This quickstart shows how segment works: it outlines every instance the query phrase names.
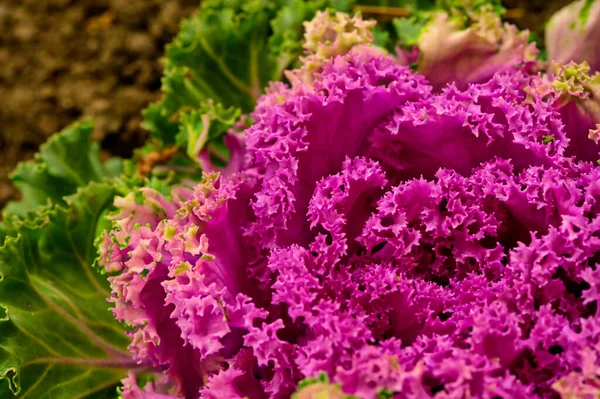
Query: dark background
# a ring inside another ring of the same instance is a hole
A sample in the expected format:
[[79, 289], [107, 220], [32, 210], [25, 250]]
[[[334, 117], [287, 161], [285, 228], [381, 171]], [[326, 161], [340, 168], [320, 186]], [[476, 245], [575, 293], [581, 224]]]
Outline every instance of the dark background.
[[[181, 19], [192, 15], [200, 0], [0, 0], [0, 208], [16, 194], [8, 179], [8, 175], [19, 161], [29, 159], [49, 136], [79, 118], [92, 117], [96, 124], [94, 138], [100, 142], [105, 153], [130, 156], [133, 148], [143, 143], [146, 134], [139, 126], [142, 109], [159, 97], [161, 69], [160, 62], [165, 44], [169, 42], [177, 32]], [[570, 1], [566, 0], [505, 0], [506, 8], [521, 8], [525, 10], [524, 16], [510, 21], [522, 28], [529, 28], [543, 38], [543, 25], [550, 15]]]

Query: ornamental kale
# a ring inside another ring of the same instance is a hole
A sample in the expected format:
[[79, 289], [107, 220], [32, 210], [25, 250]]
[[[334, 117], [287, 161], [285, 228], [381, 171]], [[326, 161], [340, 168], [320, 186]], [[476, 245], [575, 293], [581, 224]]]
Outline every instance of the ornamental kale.
[[169, 199], [147, 188], [117, 199], [112, 231], [103, 234], [99, 263], [109, 273], [115, 317], [131, 327], [129, 349], [137, 362], [165, 375], [140, 388], [133, 373], [124, 381], [123, 398], [286, 398], [299, 389], [295, 397], [426, 398], [549, 398], [579, 392], [599, 393], [598, 364], [600, 330], [596, 316], [600, 287], [597, 265], [600, 248], [599, 168], [586, 160], [599, 153], [578, 120], [564, 117], [569, 101], [586, 101], [581, 92], [596, 78], [587, 76], [585, 67], [569, 66], [551, 76], [539, 75], [526, 63], [514, 63], [476, 84], [433, 87], [424, 76], [400, 64], [396, 58], [372, 46], [367, 23], [340, 13], [319, 13], [307, 27], [306, 56], [301, 67], [289, 73], [291, 85], [273, 83], [250, 115], [251, 125], [238, 134], [245, 160], [223, 174], [208, 172], [194, 188], [176, 188]]
[[[119, 379], [122, 399], [415, 398], [592, 398], [600, 395], [600, 270], [600, 107], [599, 76], [586, 62], [541, 63], [526, 33], [501, 23], [497, 8], [477, 1], [454, 0], [409, 22], [392, 22], [392, 28], [412, 27], [395, 53], [378, 46], [375, 22], [333, 10], [315, 11], [327, 5], [346, 11], [345, 2], [231, 2], [229, 9], [216, 0], [207, 0], [201, 14], [187, 24], [169, 51], [164, 99], [147, 110], [146, 122], [154, 138], [138, 155], [140, 176], [133, 173], [130, 162], [101, 164], [88, 140], [75, 141], [71, 132], [43, 150], [32, 173], [19, 172], [26, 195], [0, 226], [0, 354], [0, 376], [7, 381], [0, 393], [41, 397], [104, 397]], [[72, 170], [63, 162], [65, 145], [76, 142], [69, 151], [80, 149], [82, 166]], [[315, 14], [305, 25], [304, 56], [300, 57], [297, 37], [300, 21]], [[95, 263], [104, 276], [91, 273], [93, 239], [100, 253]], [[105, 294], [121, 327], [106, 311]], [[66, 182], [53, 193], [53, 181]], [[247, 56], [251, 67], [238, 60]]]

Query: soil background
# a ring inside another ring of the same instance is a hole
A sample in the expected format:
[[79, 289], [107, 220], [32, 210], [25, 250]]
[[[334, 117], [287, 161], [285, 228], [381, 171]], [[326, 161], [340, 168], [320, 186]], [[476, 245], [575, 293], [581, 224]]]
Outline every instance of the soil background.
[[94, 136], [106, 151], [123, 156], [130, 156], [132, 149], [142, 144], [146, 133], [139, 127], [142, 109], [159, 97], [162, 68], [160, 62], [165, 44], [170, 42], [179, 29], [180, 20], [193, 14], [200, 0], [0, 0], [0, 208], [17, 194], [8, 180], [8, 175], [19, 161], [29, 159], [49, 136], [78, 119], [90, 117], [96, 122]]
[[[0, 0], [0, 208], [17, 194], [8, 180], [8, 175], [19, 161], [29, 159], [50, 135], [78, 119], [90, 117], [95, 120], [94, 138], [100, 142], [104, 152], [129, 157], [133, 149], [143, 143], [146, 133], [140, 128], [141, 110], [160, 96], [161, 59], [164, 47], [178, 31], [181, 19], [190, 16], [199, 4], [199, 0]], [[570, 0], [505, 0], [506, 8], [521, 8], [526, 12], [512, 21], [521, 28], [528, 28], [542, 38], [545, 21]]]

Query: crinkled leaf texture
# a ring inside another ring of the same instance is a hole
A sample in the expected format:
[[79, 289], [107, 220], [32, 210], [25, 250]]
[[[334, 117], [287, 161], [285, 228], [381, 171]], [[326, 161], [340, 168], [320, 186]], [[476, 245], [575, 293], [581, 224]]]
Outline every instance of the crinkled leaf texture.
[[570, 62], [564, 65], [553, 64], [548, 74], [537, 76], [528, 89], [531, 96], [543, 97], [545, 101], [553, 101], [556, 110], [560, 113], [569, 142], [566, 152], [567, 156], [575, 156], [578, 160], [597, 162], [600, 145], [600, 72], [591, 73], [589, 65], [585, 62], [580, 64]]
[[240, 120], [241, 111], [237, 108], [223, 108], [221, 104], [215, 104], [211, 101], [201, 104], [199, 108], [181, 114], [180, 123], [180, 131], [176, 137], [177, 145], [181, 147], [185, 147], [188, 157], [200, 166], [203, 171], [211, 172], [217, 170], [232, 171], [239, 172], [244, 155], [244, 147], [239, 133], [246, 126], [244, 122]]
[[[252, 125], [242, 133], [247, 155], [239, 173], [210, 173], [194, 188], [180, 188], [168, 198], [147, 188], [118, 199], [113, 229], [100, 240], [100, 263], [109, 273], [115, 317], [131, 326], [129, 349], [139, 363], [164, 374], [170, 384], [137, 385], [134, 374], [124, 381], [123, 396], [145, 398], [240, 398], [261, 399], [320, 394], [335, 398], [353, 395], [362, 398], [485, 398], [550, 399], [562, 392], [598, 392], [597, 379], [600, 330], [597, 320], [600, 279], [597, 266], [600, 249], [600, 169], [578, 151], [568, 156], [572, 140], [555, 99], [558, 89], [550, 84], [551, 97], [542, 94], [540, 76], [523, 63], [483, 78], [481, 83], [438, 86], [370, 44], [368, 35], [353, 37], [346, 15], [320, 14], [315, 46], [330, 54], [338, 48], [340, 35], [355, 44], [327, 58], [309, 50], [301, 68], [289, 74], [291, 84], [273, 83], [251, 113]], [[300, 382], [324, 374], [328, 377], [308, 386]]]
[[105, 299], [110, 294], [106, 278], [91, 267], [95, 252], [93, 244], [98, 221], [104, 210], [111, 206], [117, 190], [110, 184], [92, 183], [63, 199], [64, 205], [53, 205], [40, 211], [35, 222], [13, 226], [0, 249], [0, 308], [2, 315], [0, 319], [0, 397], [64, 399], [77, 398], [104, 398], [114, 396], [117, 382], [126, 375], [127, 369], [134, 366], [128, 353], [123, 351], [127, 341], [122, 326], [113, 319]]
[[210, 99], [227, 107], [234, 106], [247, 113], [252, 110], [256, 101], [270, 81], [281, 81], [285, 69], [301, 55], [300, 39], [302, 34], [302, 22], [311, 18], [317, 10], [329, 7], [348, 11], [350, 2], [342, 0], [277, 0], [273, 1], [253, 0], [205, 0], [193, 18], [183, 22], [181, 31], [173, 43], [167, 46], [167, 54], [162, 89], [165, 94], [163, 99], [146, 109], [144, 124], [156, 138], [166, 143], [173, 143], [178, 132], [177, 112], [196, 107], [202, 102]]
[[100, 161], [98, 144], [91, 141], [91, 135], [94, 125], [89, 121], [81, 121], [70, 126], [50, 138], [46, 143], [42, 145], [32, 161], [20, 163], [11, 175], [12, 183], [22, 192], [22, 199], [8, 204], [3, 213], [23, 216], [29, 212], [34, 212], [39, 207], [50, 203], [65, 205], [64, 197], [74, 193], [78, 187], [84, 186], [90, 181], [100, 182], [103, 178], [117, 176], [121, 170], [121, 163], [116, 157], [103, 165]]

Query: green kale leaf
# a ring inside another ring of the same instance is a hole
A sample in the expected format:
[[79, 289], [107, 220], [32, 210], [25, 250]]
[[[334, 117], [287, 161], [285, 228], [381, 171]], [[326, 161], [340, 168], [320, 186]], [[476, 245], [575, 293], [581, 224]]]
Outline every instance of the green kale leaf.
[[109, 287], [106, 278], [91, 268], [96, 254], [94, 243], [98, 223], [105, 211], [111, 207], [117, 190], [114, 185], [106, 183], [91, 183], [74, 194], [64, 198], [65, 206], [54, 204], [42, 209], [34, 223], [20, 225], [18, 231], [8, 235], [0, 249], [0, 397], [69, 399], [74, 398], [104, 398], [113, 396], [119, 382], [135, 364], [126, 350], [128, 340], [123, 328], [114, 318], [108, 308]]

